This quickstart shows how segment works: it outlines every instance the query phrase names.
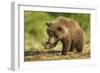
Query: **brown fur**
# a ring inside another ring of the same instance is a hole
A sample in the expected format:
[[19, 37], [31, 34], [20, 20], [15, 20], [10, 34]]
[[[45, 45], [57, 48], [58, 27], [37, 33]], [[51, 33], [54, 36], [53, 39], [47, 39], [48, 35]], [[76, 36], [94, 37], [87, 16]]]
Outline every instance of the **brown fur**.
[[[66, 55], [68, 52], [68, 51], [72, 52], [75, 47], [76, 51], [80, 53], [81, 51], [82, 53], [83, 47], [83, 39], [84, 39], [83, 35], [83, 31], [78, 22], [72, 19], [61, 16], [57, 17], [54, 21], [49, 22], [48, 25], [47, 32], [49, 36], [49, 38], [48, 43], [50, 40], [52, 36], [54, 39], [54, 43], [52, 43], [56, 45], [59, 40], [62, 42], [63, 47], [62, 51], [62, 55]], [[50, 44], [52, 45], [51, 42]]]

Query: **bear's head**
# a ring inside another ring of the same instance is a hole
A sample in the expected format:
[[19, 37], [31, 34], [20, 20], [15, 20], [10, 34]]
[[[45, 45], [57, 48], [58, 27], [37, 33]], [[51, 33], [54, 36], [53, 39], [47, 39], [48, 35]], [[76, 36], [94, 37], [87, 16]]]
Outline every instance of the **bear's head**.
[[45, 47], [46, 48], [51, 49], [49, 48], [54, 48], [57, 44], [59, 40], [61, 40], [66, 36], [66, 32], [68, 32], [68, 29], [63, 25], [56, 21], [54, 21], [46, 23], [47, 27], [48, 41], [44, 44], [46, 44]]

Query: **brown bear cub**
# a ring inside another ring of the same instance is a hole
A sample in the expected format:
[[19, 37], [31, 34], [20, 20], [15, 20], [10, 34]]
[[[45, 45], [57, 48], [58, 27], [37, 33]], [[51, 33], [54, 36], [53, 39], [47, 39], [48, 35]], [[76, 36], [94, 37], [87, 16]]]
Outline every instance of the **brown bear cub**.
[[58, 17], [54, 20], [50, 22], [47, 23], [47, 27], [48, 25], [47, 29], [47, 33], [49, 37], [47, 42], [46, 43], [47, 46], [44, 47], [48, 48], [52, 48], [55, 47], [58, 41], [61, 41], [63, 46], [62, 53], [62, 55], [67, 55], [68, 52], [73, 52], [74, 48], [75, 49], [77, 53], [81, 53], [83, 49], [83, 41], [84, 39], [83, 35], [83, 31], [78, 22], [72, 19], [61, 16]]

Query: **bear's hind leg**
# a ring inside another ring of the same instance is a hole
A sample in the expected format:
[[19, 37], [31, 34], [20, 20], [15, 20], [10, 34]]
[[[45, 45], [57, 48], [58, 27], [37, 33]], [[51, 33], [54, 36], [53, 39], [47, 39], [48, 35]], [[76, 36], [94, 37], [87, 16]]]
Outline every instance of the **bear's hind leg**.
[[82, 31], [78, 31], [76, 35], [77, 37], [74, 42], [76, 44], [74, 45], [77, 52], [77, 53], [81, 53], [83, 50], [83, 40], [84, 42], [83, 32]]

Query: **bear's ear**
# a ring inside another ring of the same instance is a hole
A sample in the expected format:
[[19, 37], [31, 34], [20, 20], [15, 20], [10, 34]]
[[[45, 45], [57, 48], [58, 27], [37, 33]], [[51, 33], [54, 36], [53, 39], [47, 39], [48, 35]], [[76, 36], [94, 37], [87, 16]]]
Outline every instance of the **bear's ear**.
[[59, 26], [58, 29], [59, 31], [63, 31], [63, 27]]
[[48, 22], [45, 24], [49, 27], [51, 23], [49, 22]]

